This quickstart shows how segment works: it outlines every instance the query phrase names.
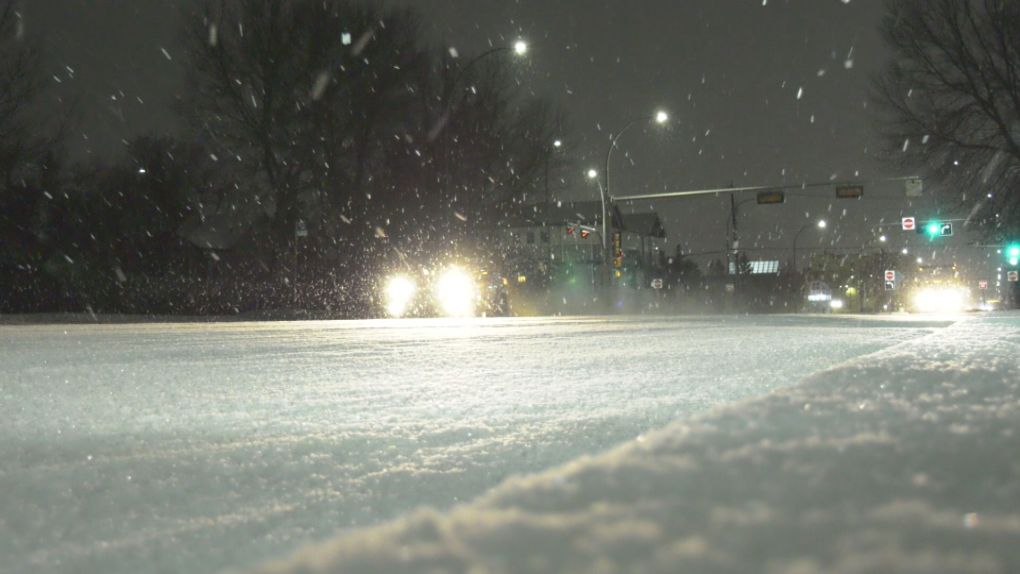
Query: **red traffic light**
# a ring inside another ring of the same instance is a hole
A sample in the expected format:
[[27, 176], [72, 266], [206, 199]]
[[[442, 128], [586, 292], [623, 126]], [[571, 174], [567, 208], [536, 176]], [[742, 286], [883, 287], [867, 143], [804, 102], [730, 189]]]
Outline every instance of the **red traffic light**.
[[581, 235], [582, 238], [588, 238], [588, 237], [590, 234], [591, 233], [587, 230], [582, 230]]
[[574, 227], [572, 226], [567, 226], [566, 231], [566, 232], [568, 235], [572, 235], [574, 231]]

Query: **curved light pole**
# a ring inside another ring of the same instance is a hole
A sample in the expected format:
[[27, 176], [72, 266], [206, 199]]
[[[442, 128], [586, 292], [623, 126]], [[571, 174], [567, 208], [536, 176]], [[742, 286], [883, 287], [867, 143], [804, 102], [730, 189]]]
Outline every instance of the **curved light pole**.
[[606, 224], [606, 193], [598, 176], [598, 172], [594, 169], [590, 169], [587, 174], [589, 178], [594, 180], [597, 182], [600, 193], [601, 205], [601, 214], [602, 234], [601, 232], [602, 253], [603, 263], [608, 259], [607, 252], [607, 242], [606, 235], [607, 231]]
[[511, 51], [517, 55], [522, 56], [527, 53], [528, 45], [523, 40], [519, 40], [512, 45], [497, 46], [479, 54], [469, 61], [458, 73], [449, 87], [449, 96], [445, 104], [445, 110], [437, 123], [431, 127], [428, 136], [429, 142], [442, 144], [440, 155], [442, 163], [441, 172], [445, 177], [445, 185], [451, 185], [452, 180], [449, 138], [447, 127], [459, 103], [459, 95], [458, 88], [469, 70], [482, 60], [494, 54]]
[[522, 56], [526, 54], [528, 50], [528, 44], [522, 40], [519, 40], [512, 45], [496, 46], [476, 56], [463, 67], [456, 77], [451, 87], [451, 92], [455, 91], [457, 87], [469, 70], [480, 61], [485, 58], [496, 53], [512, 51], [518, 56]]
[[821, 220], [816, 223], [810, 223], [803, 226], [795, 236], [793, 243], [793, 270], [795, 274], [797, 271], [797, 266], [796, 251], [797, 241], [799, 237], [805, 230], [813, 228], [825, 229], [827, 227], [827, 223], [825, 220]]
[[633, 120], [615, 135], [612, 140], [606, 155], [604, 169], [606, 195], [611, 199], [612, 198], [610, 184], [610, 161], [612, 153], [615, 148], [620, 137], [630, 128], [639, 123], [653, 121], [661, 125], [669, 121], [669, 115], [664, 111], [658, 111], [653, 115], [640, 117]]
[[[661, 110], [652, 115], [639, 117], [633, 120], [629, 123], [614, 136], [607, 151], [604, 166], [604, 173], [605, 185], [604, 190], [600, 182], [599, 186], [602, 202], [603, 246], [603, 264], [606, 264], [608, 259], [608, 249], [606, 245], [606, 226], [607, 214], [606, 205], [607, 201], [612, 203], [612, 198], [610, 186], [610, 162], [612, 153], [615, 148], [620, 137], [630, 128], [640, 123], [653, 121], [660, 125], [669, 122], [669, 115], [664, 111]], [[589, 172], [589, 177], [597, 180], [597, 174], [594, 169]]]

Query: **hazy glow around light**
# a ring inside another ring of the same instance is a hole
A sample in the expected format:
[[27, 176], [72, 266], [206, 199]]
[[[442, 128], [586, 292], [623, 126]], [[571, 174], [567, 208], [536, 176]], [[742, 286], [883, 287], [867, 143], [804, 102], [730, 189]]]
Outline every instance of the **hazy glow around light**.
[[386, 304], [386, 309], [389, 314], [394, 317], [399, 317], [407, 313], [414, 296], [416, 289], [415, 285], [409, 278], [402, 276], [392, 277], [387, 285], [385, 292]]
[[663, 124], [667, 122], [669, 118], [668, 114], [664, 111], [658, 111], [655, 117], [655, 121], [660, 124]]
[[915, 305], [919, 311], [928, 313], [939, 312], [958, 312], [964, 309], [965, 305], [964, 293], [957, 289], [939, 288], [926, 288], [917, 292], [914, 298]]
[[523, 41], [519, 41], [515, 43], [514, 48], [515, 52], [519, 55], [524, 55], [528, 49], [528, 45]]
[[452, 317], [463, 317], [472, 316], [476, 310], [475, 305], [477, 297], [477, 286], [471, 277], [465, 272], [457, 268], [449, 268], [441, 275], [437, 284], [436, 296], [445, 315]]
[[818, 222], [818, 227], [822, 229], [825, 229], [827, 226], [827, 222], [824, 220], [822, 220]]
[[562, 141], [560, 140], [555, 140], [553, 143], [554, 147], [558, 147], [557, 148], [562, 146]]
[[590, 169], [587, 173], [587, 174], [589, 178], [594, 179], [598, 176], [598, 172], [594, 169]]

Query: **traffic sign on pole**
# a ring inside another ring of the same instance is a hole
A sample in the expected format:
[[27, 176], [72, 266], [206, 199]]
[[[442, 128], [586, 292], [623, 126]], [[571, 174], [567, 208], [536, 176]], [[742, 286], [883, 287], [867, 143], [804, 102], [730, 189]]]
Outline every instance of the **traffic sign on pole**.
[[982, 290], [986, 290], [988, 287], [988, 282], [986, 281], [979, 281], [979, 289]]
[[896, 278], [896, 272], [893, 270], [886, 270], [885, 273], [885, 280], [891, 282], [895, 282]]
[[1008, 271], [1007, 276], [1009, 282], [1017, 282], [1018, 280], [1018, 271]]
[[661, 278], [657, 278], [652, 280], [651, 285], [652, 288], [658, 290], [663, 288], [663, 281]]
[[886, 281], [885, 284], [885, 290], [889, 291], [894, 290], [895, 290], [896, 286], [895, 282], [891, 281]]
[[923, 183], [921, 179], [912, 178], [906, 180], [906, 197], [922, 197], [923, 191]]
[[911, 231], [916, 229], [916, 219], [913, 217], [903, 217], [902, 220], [902, 229], [907, 231]]

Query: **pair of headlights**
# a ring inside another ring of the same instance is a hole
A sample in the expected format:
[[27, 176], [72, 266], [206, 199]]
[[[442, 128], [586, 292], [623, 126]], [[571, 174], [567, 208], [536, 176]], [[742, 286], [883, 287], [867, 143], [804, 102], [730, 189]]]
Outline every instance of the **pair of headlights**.
[[925, 288], [916, 292], [914, 296], [914, 304], [918, 311], [929, 313], [945, 313], [960, 312], [966, 308], [967, 300], [966, 294], [962, 289], [946, 288]]
[[[431, 287], [431, 301], [435, 303], [438, 312], [444, 316], [455, 317], [473, 316], [476, 312], [478, 289], [476, 282], [470, 274], [456, 267], [449, 267], [436, 274], [436, 280], [425, 288]], [[395, 318], [413, 313], [415, 306], [423, 303], [420, 291], [421, 287], [410, 277], [400, 274], [389, 279], [384, 290], [384, 301], [387, 313]]]

